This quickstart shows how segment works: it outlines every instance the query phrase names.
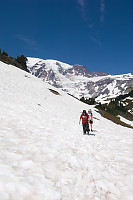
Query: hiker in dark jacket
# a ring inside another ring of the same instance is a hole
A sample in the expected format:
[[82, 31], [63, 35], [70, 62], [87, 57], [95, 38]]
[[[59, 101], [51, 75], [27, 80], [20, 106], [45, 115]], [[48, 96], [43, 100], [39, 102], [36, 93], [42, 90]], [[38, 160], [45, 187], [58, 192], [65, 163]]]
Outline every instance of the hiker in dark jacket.
[[82, 118], [83, 133], [84, 134], [86, 134], [87, 131], [89, 134], [89, 116], [86, 112], [86, 110], [83, 110], [83, 112], [80, 117], [79, 123], [79, 125]]

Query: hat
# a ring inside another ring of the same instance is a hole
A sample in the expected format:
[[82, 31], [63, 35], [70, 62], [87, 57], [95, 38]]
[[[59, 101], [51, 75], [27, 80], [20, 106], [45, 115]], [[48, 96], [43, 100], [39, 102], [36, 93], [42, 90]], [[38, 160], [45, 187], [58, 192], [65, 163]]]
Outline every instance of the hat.
[[86, 113], [86, 110], [83, 110], [83, 113]]

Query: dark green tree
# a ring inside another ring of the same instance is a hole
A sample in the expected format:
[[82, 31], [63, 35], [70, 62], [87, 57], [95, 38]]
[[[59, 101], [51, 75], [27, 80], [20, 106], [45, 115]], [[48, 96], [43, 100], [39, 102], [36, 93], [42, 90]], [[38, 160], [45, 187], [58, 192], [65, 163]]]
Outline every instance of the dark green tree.
[[80, 98], [80, 101], [85, 102], [85, 100], [84, 96]]
[[3, 49], [3, 55], [8, 57], [7, 51], [6, 53]]
[[27, 68], [26, 61], [27, 63], [27, 58], [23, 55], [19, 56], [17, 56], [16, 61], [21, 64], [22, 68], [21, 69], [26, 71], [29, 72]]

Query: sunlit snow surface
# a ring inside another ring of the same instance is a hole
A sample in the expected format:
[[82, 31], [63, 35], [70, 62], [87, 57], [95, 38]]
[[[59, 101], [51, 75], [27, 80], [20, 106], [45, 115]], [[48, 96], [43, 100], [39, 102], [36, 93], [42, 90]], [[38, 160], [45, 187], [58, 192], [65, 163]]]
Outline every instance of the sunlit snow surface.
[[[72, 66], [68, 64], [55, 60], [47, 59], [46, 61], [45, 59], [45, 63], [47, 67], [47, 68], [51, 69], [55, 72], [58, 72], [59, 68], [60, 67], [56, 64], [59, 63], [60, 66], [61, 64], [61, 66], [64, 70], [68, 70], [68, 69], [72, 68]], [[33, 65], [38, 64], [39, 68], [41, 64], [44, 64], [44, 60], [43, 59], [35, 58], [28, 57], [28, 63], [27, 63], [29, 68], [35, 66]]]
[[[0, 62], [0, 200], [90, 200], [133, 200], [133, 130], [115, 124], [101, 117], [93, 108], [86, 105], [57, 89], [53, 88], [39, 79], [10, 65], [7, 65]], [[94, 135], [82, 135], [82, 126], [78, 124], [80, 114], [83, 109], [88, 110], [90, 107], [93, 111], [94, 117]], [[61, 95], [56, 95], [50, 92], [49, 88], [57, 90]]]

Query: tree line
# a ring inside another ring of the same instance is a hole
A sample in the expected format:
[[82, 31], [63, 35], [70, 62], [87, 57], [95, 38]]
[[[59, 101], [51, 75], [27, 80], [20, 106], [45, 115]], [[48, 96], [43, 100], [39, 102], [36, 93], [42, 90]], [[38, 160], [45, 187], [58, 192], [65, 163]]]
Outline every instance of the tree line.
[[93, 98], [87, 98], [89, 99], [82, 97], [81, 96], [80, 101], [81, 101], [87, 104], [92, 105], [96, 104], [95, 98], [91, 97]]
[[4, 63], [13, 65], [25, 71], [29, 72], [29, 70], [27, 68], [26, 61], [27, 63], [27, 58], [23, 55], [17, 56], [17, 58], [14, 58], [10, 56], [8, 56], [8, 54], [4, 49], [2, 52], [0, 48], [0, 61], [4, 62]]

